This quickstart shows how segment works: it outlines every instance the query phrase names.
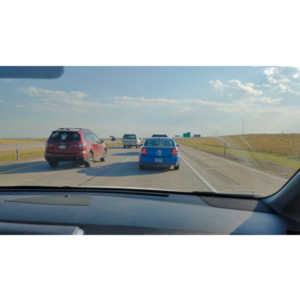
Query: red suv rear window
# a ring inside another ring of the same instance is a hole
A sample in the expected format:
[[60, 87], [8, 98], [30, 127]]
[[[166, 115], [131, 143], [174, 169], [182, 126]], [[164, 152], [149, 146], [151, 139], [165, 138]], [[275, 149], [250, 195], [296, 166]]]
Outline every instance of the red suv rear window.
[[56, 142], [54, 141], [61, 142], [79, 141], [80, 141], [80, 134], [76, 132], [74, 132], [56, 131], [52, 133], [49, 139], [49, 141]]

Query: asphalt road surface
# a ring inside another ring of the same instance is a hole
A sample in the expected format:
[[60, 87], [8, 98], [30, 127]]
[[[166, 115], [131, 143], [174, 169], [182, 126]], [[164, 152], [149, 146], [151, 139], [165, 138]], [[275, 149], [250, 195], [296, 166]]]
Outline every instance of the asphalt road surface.
[[278, 190], [286, 181], [285, 179], [265, 173], [227, 159], [193, 149], [189, 147], [180, 145], [181, 159], [181, 165], [179, 170], [140, 170], [138, 166], [138, 156], [140, 149], [124, 149], [120, 147], [114, 147], [109, 149], [109, 154], [105, 162], [96, 162], [92, 168], [81, 167], [70, 163], [61, 163], [58, 168], [53, 169], [49, 167], [46, 161], [42, 160], [27, 162], [22, 162], [0, 166], [0, 185], [4, 186], [23, 185], [77, 186], [97, 186], [130, 187], [162, 189], [184, 191], [210, 191], [222, 193], [246, 193], [262, 195], [268, 195]]

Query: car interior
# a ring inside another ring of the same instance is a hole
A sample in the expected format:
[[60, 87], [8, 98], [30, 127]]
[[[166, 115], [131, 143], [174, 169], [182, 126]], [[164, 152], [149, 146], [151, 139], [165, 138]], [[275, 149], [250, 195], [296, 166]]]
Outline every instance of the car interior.
[[197, 192], [189, 193], [171, 192], [155, 190], [94, 188], [85, 189], [79, 188], [43, 188], [29, 187], [7, 188], [1, 193], [0, 200], [0, 234], [126, 234], [250, 234], [300, 234], [300, 207], [298, 202], [300, 178], [300, 172], [297, 172], [281, 190], [271, 196], [261, 199], [254, 196], [221, 194]]

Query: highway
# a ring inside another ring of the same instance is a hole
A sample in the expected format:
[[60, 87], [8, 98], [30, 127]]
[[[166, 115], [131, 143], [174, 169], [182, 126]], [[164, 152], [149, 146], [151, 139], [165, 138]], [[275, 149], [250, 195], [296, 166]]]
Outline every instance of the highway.
[[125, 149], [115, 146], [109, 149], [109, 153], [105, 162], [97, 162], [90, 168], [81, 167], [72, 163], [62, 163], [55, 169], [50, 168], [45, 160], [40, 160], [14, 163], [14, 164], [0, 166], [0, 186], [26, 185], [63, 186], [98, 186], [150, 188], [183, 191], [209, 191], [223, 193], [242, 193], [262, 195], [266, 195], [276, 192], [286, 181], [286, 179], [262, 172], [230, 160], [200, 151], [186, 146], [180, 145], [181, 159], [181, 165], [179, 170], [140, 170], [138, 166], [138, 157], [140, 149]]

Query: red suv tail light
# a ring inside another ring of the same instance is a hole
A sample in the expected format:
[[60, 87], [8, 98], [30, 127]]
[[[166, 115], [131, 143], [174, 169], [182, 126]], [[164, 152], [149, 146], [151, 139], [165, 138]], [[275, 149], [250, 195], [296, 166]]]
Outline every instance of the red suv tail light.
[[172, 155], [178, 155], [179, 152], [178, 151], [176, 148], [173, 148], [172, 151]]
[[141, 154], [146, 154], [147, 153], [146, 148], [143, 147], [141, 150]]
[[50, 141], [51, 142], [47, 141], [46, 144], [46, 148], [50, 147], [54, 147], [56, 145], [54, 143]]

